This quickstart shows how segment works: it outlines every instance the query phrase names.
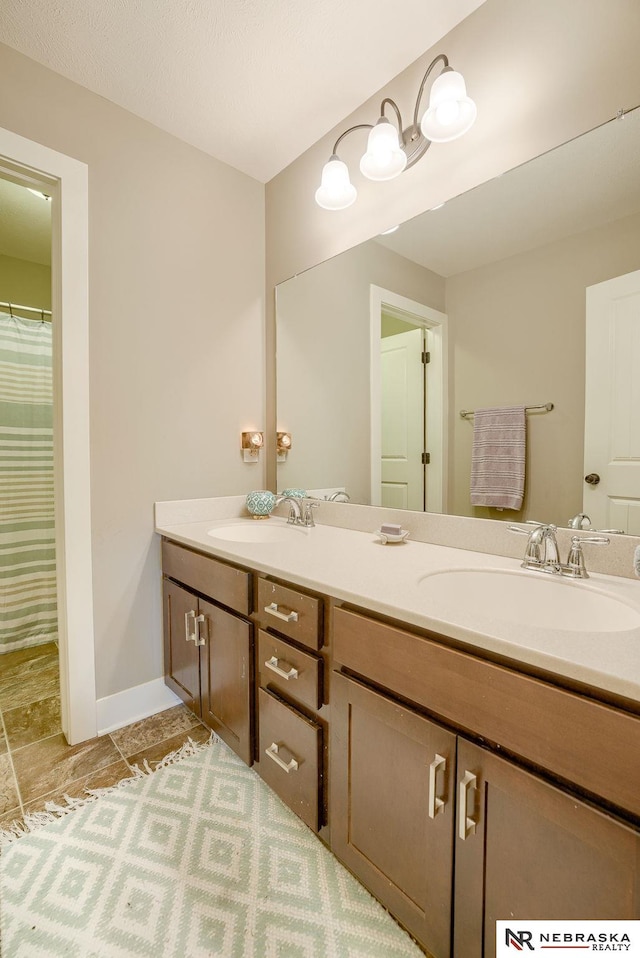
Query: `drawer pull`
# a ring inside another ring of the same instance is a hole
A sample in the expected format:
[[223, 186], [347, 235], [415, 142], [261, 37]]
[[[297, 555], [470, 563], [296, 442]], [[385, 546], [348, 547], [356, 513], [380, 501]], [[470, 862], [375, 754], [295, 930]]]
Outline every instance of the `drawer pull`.
[[292, 757], [288, 763], [286, 763], [278, 756], [279, 747], [276, 743], [272, 743], [265, 751], [266, 755], [288, 774], [289, 772], [297, 770], [299, 766], [297, 761]]
[[[206, 634], [203, 634], [206, 621], [205, 615], [201, 613], [196, 617], [195, 622], [196, 630], [194, 639], [196, 646], [200, 647], [206, 645], [206, 639], [208, 636], [208, 622], [207, 625]], [[201, 624], [203, 628], [201, 631]]]
[[265, 661], [265, 667], [269, 669], [282, 678], [286, 680], [293, 679], [297, 679], [299, 674], [297, 669], [291, 665], [288, 671], [285, 671], [279, 667], [279, 661], [276, 656], [272, 656], [271, 658]]
[[430, 818], [434, 819], [438, 813], [444, 810], [445, 803], [444, 799], [437, 796], [437, 776], [439, 771], [446, 772], [446, 758], [437, 753], [429, 768], [429, 789], [428, 812]]
[[294, 611], [289, 611], [288, 613], [284, 613], [279, 610], [276, 602], [273, 602], [263, 608], [265, 612], [281, 620], [287, 622], [298, 622], [298, 613]]
[[465, 840], [476, 831], [476, 821], [468, 815], [468, 797], [471, 790], [477, 789], [477, 776], [467, 770], [459, 784], [459, 839]]
[[[196, 614], [194, 610], [191, 610], [185, 613], [185, 641], [193, 641], [196, 645], [198, 644], [197, 635]], [[193, 618], [194, 630], [192, 633], [190, 630], [189, 624], [191, 618]]]

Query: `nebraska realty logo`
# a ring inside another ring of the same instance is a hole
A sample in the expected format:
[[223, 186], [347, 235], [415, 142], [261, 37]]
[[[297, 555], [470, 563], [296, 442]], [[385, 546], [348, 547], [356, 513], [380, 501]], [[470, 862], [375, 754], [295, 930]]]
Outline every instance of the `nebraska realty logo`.
[[496, 958], [514, 957], [518, 952], [525, 954], [544, 951], [548, 956], [554, 953], [566, 956], [582, 951], [617, 953], [640, 958], [640, 920], [618, 921], [572, 921], [558, 922], [512, 920], [496, 922]]

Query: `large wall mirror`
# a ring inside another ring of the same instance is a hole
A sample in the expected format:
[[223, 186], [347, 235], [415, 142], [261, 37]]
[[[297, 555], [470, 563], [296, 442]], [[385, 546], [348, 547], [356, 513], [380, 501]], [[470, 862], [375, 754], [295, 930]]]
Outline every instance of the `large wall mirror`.
[[[343, 488], [352, 501], [486, 518], [537, 519], [565, 526], [578, 512], [594, 513], [593, 527], [613, 527], [640, 535], [640, 109], [636, 109], [451, 201], [279, 285], [276, 291], [277, 381], [277, 429], [292, 434], [291, 450], [278, 460], [278, 489], [303, 488], [327, 497]], [[521, 511], [471, 506], [470, 479], [475, 409], [511, 405], [530, 406], [527, 416], [526, 483]], [[599, 484], [585, 483], [585, 474], [600, 474]]]

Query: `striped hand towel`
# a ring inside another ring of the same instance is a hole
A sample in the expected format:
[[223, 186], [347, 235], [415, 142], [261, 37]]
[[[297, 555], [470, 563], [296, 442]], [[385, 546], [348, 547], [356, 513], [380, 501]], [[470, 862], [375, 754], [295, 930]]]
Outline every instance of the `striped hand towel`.
[[519, 510], [522, 506], [524, 492], [526, 447], [526, 415], [524, 406], [496, 407], [475, 410], [474, 428], [471, 475], [471, 505]]

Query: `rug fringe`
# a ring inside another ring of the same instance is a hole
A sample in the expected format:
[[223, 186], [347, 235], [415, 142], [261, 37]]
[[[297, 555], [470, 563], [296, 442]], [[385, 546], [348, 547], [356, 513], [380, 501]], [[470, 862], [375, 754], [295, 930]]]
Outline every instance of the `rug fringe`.
[[62, 818], [70, 813], [95, 801], [99, 798], [127, 787], [131, 783], [196, 754], [220, 740], [213, 731], [207, 742], [197, 743], [190, 738], [179, 748], [169, 753], [151, 767], [147, 759], [144, 760], [142, 769], [136, 764], [131, 767], [131, 775], [110, 786], [92, 789], [84, 788], [85, 797], [74, 797], [63, 794], [64, 804], [51, 801], [47, 802], [43, 811], [27, 813], [23, 819], [19, 819], [0, 829], [0, 850], [18, 839]]

